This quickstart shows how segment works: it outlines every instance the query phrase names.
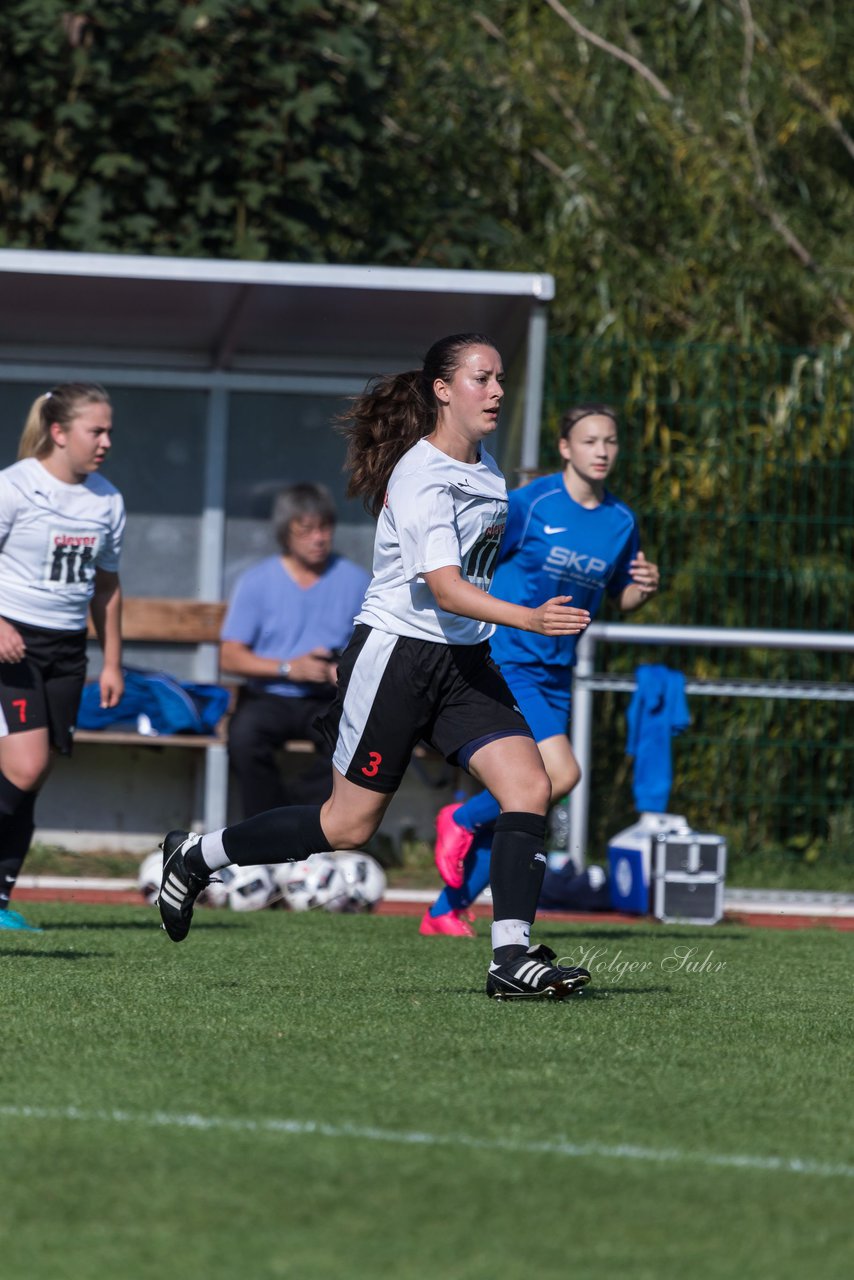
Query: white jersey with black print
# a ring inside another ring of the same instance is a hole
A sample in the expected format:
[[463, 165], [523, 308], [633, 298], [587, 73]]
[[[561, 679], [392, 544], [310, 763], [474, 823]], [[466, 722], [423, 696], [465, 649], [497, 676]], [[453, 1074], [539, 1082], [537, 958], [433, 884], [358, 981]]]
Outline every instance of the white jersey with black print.
[[426, 573], [447, 566], [459, 566], [463, 577], [488, 592], [507, 518], [507, 496], [504, 478], [493, 458], [483, 449], [477, 463], [457, 462], [423, 438], [400, 459], [390, 478], [376, 533], [372, 581], [356, 621], [389, 633], [451, 644], [475, 644], [490, 637], [495, 625], [442, 611], [422, 576]]
[[93, 473], [80, 483], [70, 484], [53, 477], [37, 459], [27, 457], [0, 472], [0, 616], [34, 626], [65, 631], [85, 630], [89, 602], [93, 593], [96, 567], [111, 573], [118, 570], [125, 519], [124, 505], [120, 492], [102, 476]]

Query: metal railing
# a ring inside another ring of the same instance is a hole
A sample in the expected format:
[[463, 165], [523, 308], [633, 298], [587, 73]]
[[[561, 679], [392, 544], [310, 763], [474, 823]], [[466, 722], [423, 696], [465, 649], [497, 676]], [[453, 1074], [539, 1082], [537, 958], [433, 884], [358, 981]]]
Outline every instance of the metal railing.
[[[603, 690], [634, 691], [637, 682], [631, 676], [595, 672], [596, 647], [598, 642], [628, 644], [700, 646], [746, 649], [779, 649], [833, 652], [854, 652], [854, 633], [740, 629], [611, 623], [592, 623], [580, 638], [573, 678], [571, 732], [573, 749], [581, 770], [581, 779], [569, 798], [569, 853], [578, 866], [585, 866], [591, 779], [591, 750], [594, 692]], [[854, 684], [843, 683], [712, 678], [699, 680], [688, 677], [684, 688], [688, 694], [766, 698], [791, 698], [830, 701], [854, 701]]]

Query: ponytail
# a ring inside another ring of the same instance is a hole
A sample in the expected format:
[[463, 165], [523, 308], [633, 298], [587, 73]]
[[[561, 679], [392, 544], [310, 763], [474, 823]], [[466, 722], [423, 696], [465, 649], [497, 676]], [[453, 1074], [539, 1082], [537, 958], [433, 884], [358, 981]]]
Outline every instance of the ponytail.
[[46, 431], [42, 425], [42, 409], [49, 401], [51, 393], [45, 393], [36, 398], [31, 406], [19, 441], [18, 454], [18, 460], [32, 457], [39, 458], [45, 456], [50, 450], [50, 442], [49, 427]]
[[349, 412], [340, 416], [338, 422], [347, 442], [345, 469], [350, 473], [346, 497], [361, 497], [366, 510], [376, 518], [381, 511], [389, 478], [401, 457], [420, 439], [432, 431], [436, 420], [436, 408], [425, 395], [422, 371], [417, 370], [379, 378], [373, 381], [362, 395], [355, 399]]

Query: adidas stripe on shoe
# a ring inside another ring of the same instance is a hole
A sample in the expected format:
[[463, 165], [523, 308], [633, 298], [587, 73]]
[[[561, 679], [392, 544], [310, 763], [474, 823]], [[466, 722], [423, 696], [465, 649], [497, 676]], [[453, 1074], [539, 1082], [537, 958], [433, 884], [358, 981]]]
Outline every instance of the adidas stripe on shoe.
[[549, 947], [542, 945], [530, 948], [523, 954], [502, 964], [492, 963], [488, 970], [486, 992], [489, 997], [497, 1000], [524, 999], [535, 999], [559, 1001], [581, 992], [583, 988], [590, 980], [590, 972], [583, 968], [554, 965], [555, 954]]
[[177, 830], [168, 833], [161, 846], [164, 854], [164, 862], [160, 893], [157, 901], [163, 927], [172, 941], [179, 942], [186, 937], [191, 925], [194, 903], [199, 894], [211, 882], [212, 876], [195, 874], [186, 865], [186, 855], [202, 838], [196, 833]]

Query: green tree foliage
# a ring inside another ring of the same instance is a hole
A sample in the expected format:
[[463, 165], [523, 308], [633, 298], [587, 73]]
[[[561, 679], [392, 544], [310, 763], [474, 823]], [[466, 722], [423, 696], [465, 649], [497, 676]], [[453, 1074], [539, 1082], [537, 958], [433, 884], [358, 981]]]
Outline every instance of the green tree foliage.
[[[851, 225], [854, 208], [854, 94], [850, 72], [854, 48], [854, 10], [850, 6], [780, 3], [775, 0], [601, 0], [562, 4], [559, 0], [499, 0], [469, 7], [446, 0], [396, 0], [392, 5], [415, 44], [403, 62], [403, 91], [396, 118], [432, 147], [441, 146], [456, 112], [470, 127], [454, 128], [450, 148], [459, 192], [488, 193], [493, 217], [505, 234], [484, 237], [479, 264], [553, 271], [559, 284], [553, 319], [562, 330], [625, 337], [727, 338], [749, 343], [768, 336], [798, 345], [839, 336], [853, 327]], [[444, 227], [440, 216], [434, 226], [427, 256], [441, 257]], [[427, 80], [431, 89], [418, 102], [415, 124], [413, 85]], [[473, 85], [482, 96], [476, 116], [465, 106]]]
[[342, 0], [211, 0], [97, 0], [78, 13], [70, 12], [66, 0], [11, 0], [0, 9], [1, 70], [0, 185], [3, 242], [8, 246], [224, 257], [321, 260], [360, 255], [367, 218], [358, 194], [366, 165], [381, 144], [375, 121], [384, 81], [367, 6]]
[[97, 0], [77, 13], [63, 0], [9, 0], [0, 10], [0, 241], [5, 245], [209, 256], [552, 271], [559, 283], [552, 324], [566, 332], [633, 338], [765, 340], [802, 345], [839, 338], [853, 327], [851, 294], [854, 154], [854, 7], [815, 0], [482, 0]]

